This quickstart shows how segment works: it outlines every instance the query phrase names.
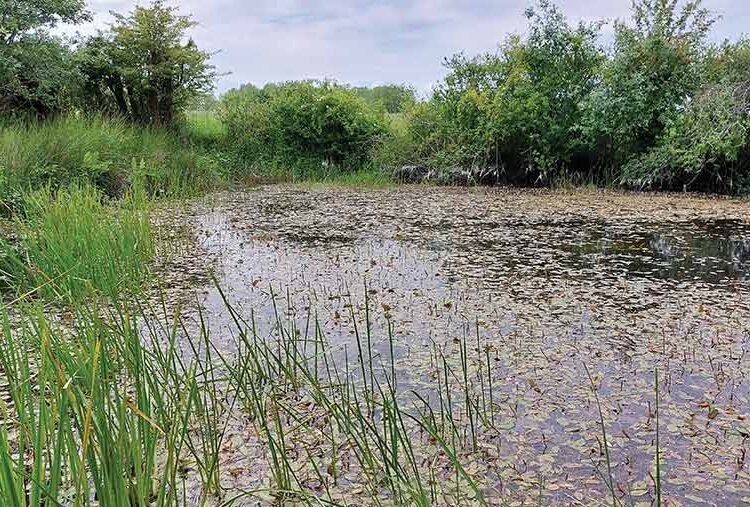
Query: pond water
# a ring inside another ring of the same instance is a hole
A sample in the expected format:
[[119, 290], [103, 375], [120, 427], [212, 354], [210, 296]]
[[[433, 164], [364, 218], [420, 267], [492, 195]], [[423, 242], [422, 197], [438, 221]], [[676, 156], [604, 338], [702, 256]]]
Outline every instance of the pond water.
[[[460, 362], [461, 344], [469, 336], [473, 365], [492, 379], [497, 430], [483, 435], [480, 449], [463, 454], [490, 501], [538, 503], [562, 505], [595, 505], [608, 499], [599, 415], [586, 367], [590, 371], [603, 411], [616, 491], [623, 504], [651, 505], [654, 500], [655, 412], [655, 369], [659, 370], [661, 463], [664, 499], [675, 505], [736, 505], [750, 502], [750, 376], [750, 202], [736, 200], [589, 191], [550, 191], [416, 187], [365, 189], [280, 185], [223, 193], [197, 205], [188, 219], [204, 255], [215, 260], [216, 279], [239, 314], [253, 316], [261, 333], [272, 334], [279, 313], [302, 329], [315, 314], [330, 343], [342, 353], [356, 349], [354, 324], [362, 321], [367, 299], [377, 360], [388, 363], [388, 327], [392, 327], [400, 386], [431, 396], [439, 372], [434, 360], [437, 349], [453, 364]], [[202, 288], [201, 304], [215, 344], [231, 349], [236, 329], [217, 290], [209, 283]]]

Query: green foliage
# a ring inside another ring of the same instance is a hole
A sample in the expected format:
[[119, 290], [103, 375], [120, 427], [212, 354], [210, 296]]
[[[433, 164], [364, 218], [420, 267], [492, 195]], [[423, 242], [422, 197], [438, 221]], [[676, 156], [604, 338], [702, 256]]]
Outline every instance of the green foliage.
[[156, 0], [148, 7], [136, 7], [128, 16], [116, 14], [116, 20], [108, 33], [90, 39], [79, 51], [77, 56], [84, 79], [83, 88], [85, 101], [92, 97], [97, 108], [118, 112], [123, 117], [154, 126], [171, 125], [188, 106], [212, 89], [215, 76], [213, 68], [208, 62], [210, 55], [199, 49], [191, 39], [187, 39], [187, 33], [196, 23], [188, 16], [179, 15], [176, 8], [165, 6], [161, 0]]
[[209, 157], [187, 146], [174, 135], [164, 130], [134, 127], [123, 122], [96, 118], [82, 118], [67, 117], [44, 122], [14, 123], [0, 131], [0, 167], [4, 169], [3, 182], [0, 186], [8, 196], [30, 188], [94, 185], [110, 196], [122, 196], [135, 183], [139, 183], [151, 196], [175, 196], [194, 195], [215, 186], [221, 178], [217, 164]]
[[357, 169], [368, 162], [371, 150], [381, 141], [385, 128], [383, 117], [369, 107], [351, 90], [333, 83], [305, 81], [270, 86], [260, 90], [254, 87], [248, 87], [228, 93], [223, 101], [220, 116], [227, 129], [227, 137], [231, 144], [230, 149], [241, 165], [247, 167], [292, 169], [304, 172], [317, 171], [323, 166], [345, 169]]
[[[580, 103], [595, 87], [598, 68], [603, 58], [596, 45], [600, 24], [569, 26], [562, 14], [553, 6], [541, 1], [538, 10], [529, 10], [530, 29], [527, 41], [511, 40], [505, 50], [507, 61], [506, 78], [494, 94], [489, 123], [489, 128], [497, 150], [502, 155], [501, 146], [507, 147], [503, 158], [509, 161], [516, 160], [515, 169], [512, 163], [504, 162], [505, 170], [524, 171], [545, 179], [561, 175], [572, 165], [585, 159], [586, 142], [579, 129]], [[503, 166], [497, 154], [496, 165]]]
[[747, 87], [750, 77], [750, 44], [746, 39], [712, 48], [706, 40], [714, 19], [698, 0], [680, 4], [677, 0], [635, 0], [630, 22], [616, 21], [614, 45], [609, 53], [596, 46], [601, 23], [569, 25], [561, 13], [546, 0], [541, 0], [536, 8], [528, 10], [529, 28], [525, 37], [510, 36], [497, 53], [470, 57], [457, 55], [445, 61], [449, 72], [428, 103], [415, 105], [406, 116], [407, 128], [390, 133], [387, 146], [378, 151], [378, 161], [392, 168], [404, 164], [422, 167], [431, 174], [452, 173], [494, 174], [494, 179], [522, 183], [573, 181], [616, 183], [631, 187], [703, 189], [738, 192], [750, 184]]
[[[662, 115], [665, 124], [647, 140], [648, 147], [638, 156], [633, 157], [625, 164], [620, 178], [622, 182], [631, 186], [655, 188], [698, 188], [717, 191], [746, 192], [750, 187], [750, 173], [747, 169], [750, 158], [749, 114], [750, 110], [750, 44], [745, 38], [733, 44], [726, 42], [720, 46], [707, 48], [696, 58], [683, 64], [701, 79], [695, 86]], [[697, 29], [689, 29], [690, 41], [696, 37]], [[697, 20], [706, 19], [705, 14]]]
[[686, 102], [701, 86], [699, 65], [706, 36], [713, 22], [708, 12], [700, 6], [700, 0], [690, 1], [678, 12], [676, 0], [639, 0], [633, 3], [633, 26], [616, 22], [614, 55], [603, 68], [602, 82], [587, 100], [587, 111], [584, 127], [598, 148], [597, 154], [602, 164], [618, 166], [646, 151], [664, 132], [667, 125], [674, 120]]
[[416, 93], [414, 89], [405, 85], [389, 84], [391, 85], [382, 85], [369, 88], [367, 87], [357, 87], [353, 89], [369, 106], [376, 108], [381, 108], [387, 113], [393, 114], [406, 112], [405, 111], [416, 103]]
[[187, 114], [186, 120], [181, 125], [181, 132], [183, 139], [212, 153], [221, 153], [227, 139], [227, 129], [214, 111], [195, 111]]
[[85, 10], [85, 0], [26, 0], [22, 1], [5, 1], [0, 6], [0, 44], [11, 44], [29, 32], [52, 27], [61, 22], [76, 23], [89, 18]]
[[748, 82], [731, 85], [714, 85], [694, 97], [687, 110], [674, 118], [668, 125], [656, 144], [641, 156], [632, 160], [624, 166], [621, 179], [630, 186], [645, 187], [690, 188], [698, 181], [703, 188], [737, 191], [747, 191], [750, 180], [744, 169], [750, 157], [749, 143], [750, 119], [748, 112], [750, 105], [750, 92]]
[[419, 107], [413, 117], [412, 136], [418, 145], [417, 152], [422, 165], [442, 167], [458, 166], [471, 168], [493, 166], [507, 178], [518, 181], [556, 176], [581, 159], [585, 158], [586, 142], [580, 130], [580, 104], [594, 87], [603, 56], [595, 43], [601, 24], [570, 26], [560, 12], [546, 1], [541, 1], [536, 9], [526, 11], [530, 24], [529, 35], [525, 40], [513, 35], [506, 41], [499, 54], [489, 54], [474, 58], [458, 55], [445, 62], [450, 74], [436, 90], [428, 106]]
[[76, 74], [70, 62], [70, 50], [59, 40], [49, 35], [46, 31], [60, 22], [75, 23], [88, 19], [83, 0], [26, 0], [22, 1], [3, 1], [0, 5], [0, 113], [29, 114], [44, 117], [61, 110], [69, 100], [71, 83], [75, 82]]
[[154, 253], [147, 203], [139, 192], [129, 193], [118, 206], [108, 206], [103, 201], [103, 196], [96, 190], [86, 187], [69, 191], [61, 190], [54, 193], [47, 189], [25, 194], [21, 207], [22, 211], [16, 218], [16, 230], [19, 237], [18, 245], [0, 239], [0, 272], [5, 279], [5, 284], [16, 289], [22, 294], [34, 290], [50, 299], [61, 299], [66, 302], [81, 301], [96, 295], [115, 296], [122, 291], [138, 289], [144, 280], [148, 264]]
[[[206, 410], [196, 393], [207, 386], [199, 367], [184, 363], [173, 343], [165, 352], [154, 355], [150, 351], [159, 349], [156, 333], [143, 336], [138, 323], [142, 321], [127, 305], [114, 303], [112, 309], [102, 308], [91, 302], [87, 308], [75, 310], [71, 317], [76, 323], [73, 332], [64, 332], [37, 308], [22, 308], [22, 323], [11, 328], [7, 314], [0, 314], [0, 368], [9, 386], [10, 404], [0, 403], [0, 496], [8, 507], [39, 507], [49, 505], [86, 505], [93, 497], [102, 505], [124, 507], [152, 505], [161, 507], [182, 504], [184, 457], [193, 424], [200, 425], [197, 414]], [[202, 449], [195, 461], [208, 459], [208, 451]], [[220, 434], [221, 428], [216, 423], [210, 429]]]

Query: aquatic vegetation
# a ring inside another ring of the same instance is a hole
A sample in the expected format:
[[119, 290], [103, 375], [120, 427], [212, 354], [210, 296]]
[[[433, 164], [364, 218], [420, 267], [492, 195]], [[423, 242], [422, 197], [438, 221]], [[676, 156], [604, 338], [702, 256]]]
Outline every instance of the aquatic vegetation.
[[[142, 292], [135, 300], [123, 293], [104, 306], [80, 305], [58, 323], [35, 306], [18, 308], [5, 319], [0, 354], [8, 411], [0, 441], [0, 489], [18, 505], [38, 505], [51, 495], [66, 506], [94, 496], [117, 505], [186, 505], [301, 504], [500, 505], [520, 503], [583, 505], [605, 498], [614, 505], [681, 501], [736, 503], [748, 495], [746, 466], [748, 343], [747, 260], [730, 247], [750, 236], [746, 201], [592, 192], [439, 189], [427, 187], [364, 189], [307, 185], [263, 187], [218, 195], [180, 208], [154, 212], [160, 228], [176, 229], [179, 223], [194, 233], [195, 249], [185, 253], [184, 274], [173, 272], [162, 290]], [[671, 256], [648, 237], [667, 234], [676, 248]], [[214, 280], [194, 277], [212, 263]]]
[[[358, 189], [339, 187], [271, 186], [220, 195], [188, 212], [206, 255], [214, 259], [219, 288], [204, 288], [196, 321], [209, 323], [212, 344], [226, 359], [236, 354], [263, 379], [240, 388], [241, 407], [254, 414], [250, 430], [239, 422], [233, 427], [247, 436], [235, 440], [227, 458], [239, 476], [224, 479], [223, 487], [256, 490], [269, 479], [286, 491], [300, 486], [341, 503], [355, 495], [375, 495], [366, 485], [375, 481], [406, 504], [421, 501], [416, 476], [436, 503], [476, 499], [471, 480], [488, 503], [541, 500], [545, 504], [585, 504], [593, 498], [615, 497], [619, 505], [663, 497], [663, 501], [713, 497], [730, 503], [748, 495], [743, 454], [746, 435], [748, 318], [747, 259], [737, 260], [730, 246], [750, 236], [746, 201], [595, 192], [438, 189], [433, 187]], [[667, 257], [653, 238], [668, 233], [677, 250]], [[658, 446], [654, 370], [659, 367]], [[258, 407], [257, 400], [275, 400], [278, 407]], [[346, 446], [369, 441], [365, 452]], [[345, 429], [330, 429], [330, 421], [342, 420]], [[392, 466], [393, 451], [407, 472]], [[374, 412], [374, 427], [359, 420]], [[405, 428], [387, 424], [401, 416]], [[591, 388], [593, 382], [600, 403], [601, 416]], [[420, 463], [414, 472], [409, 453]]]

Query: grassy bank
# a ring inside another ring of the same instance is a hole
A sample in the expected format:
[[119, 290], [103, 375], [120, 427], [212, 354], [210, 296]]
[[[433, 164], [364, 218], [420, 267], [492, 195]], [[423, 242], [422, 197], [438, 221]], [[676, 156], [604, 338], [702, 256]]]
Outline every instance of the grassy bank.
[[200, 150], [185, 143], [176, 135], [164, 130], [134, 126], [117, 120], [69, 116], [46, 122], [9, 123], [0, 130], [0, 196], [6, 203], [18, 203], [23, 192], [48, 185], [54, 189], [74, 185], [93, 185], [108, 196], [121, 197], [134, 185], [139, 185], [149, 196], [186, 196], [199, 194], [217, 185], [222, 179], [221, 167], [214, 159]]
[[74, 305], [96, 296], [113, 297], [120, 293], [136, 291], [145, 281], [148, 267], [154, 256], [155, 240], [149, 221], [150, 204], [156, 199], [199, 195], [225, 182], [219, 163], [200, 148], [189, 145], [177, 135], [168, 131], [132, 126], [119, 121], [98, 118], [65, 117], [45, 122], [7, 122], [0, 133], [0, 287], [10, 301], [23, 296]]
[[218, 113], [209, 111], [189, 113], [180, 129], [181, 139], [190, 146], [207, 154], [222, 167], [229, 180], [244, 183], [272, 182], [319, 183], [351, 185], [376, 186], [388, 184], [395, 182], [390, 173], [366, 157], [352, 165], [326, 163], [323, 156], [300, 153], [281, 153], [273, 150], [271, 146], [263, 146], [258, 133], [252, 131], [252, 125], [245, 125], [240, 132], [236, 130], [241, 127], [235, 124], [235, 132], [230, 131]]

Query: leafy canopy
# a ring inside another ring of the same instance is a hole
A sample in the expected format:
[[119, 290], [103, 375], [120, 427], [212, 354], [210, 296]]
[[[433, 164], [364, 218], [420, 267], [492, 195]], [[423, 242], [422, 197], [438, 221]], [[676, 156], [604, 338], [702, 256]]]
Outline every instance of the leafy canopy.
[[47, 34], [47, 30], [61, 22], [76, 23], [89, 19], [83, 0], [3, 0], [0, 4], [0, 113], [24, 114], [29, 113], [43, 117], [62, 109], [69, 97], [71, 85], [75, 80], [75, 72], [70, 63], [70, 51], [61, 41]]
[[117, 111], [123, 116], [144, 124], [158, 126], [172, 124], [180, 113], [200, 96], [212, 90], [215, 77], [214, 67], [209, 64], [210, 55], [199, 49], [187, 33], [196, 24], [191, 17], [178, 14], [176, 8], [164, 5], [161, 0], [157, 0], [147, 7], [137, 7], [127, 15], [115, 14], [115, 21], [109, 32], [93, 38], [84, 45], [79, 54], [80, 68], [86, 78], [83, 87], [85, 94], [95, 98], [97, 107]]

